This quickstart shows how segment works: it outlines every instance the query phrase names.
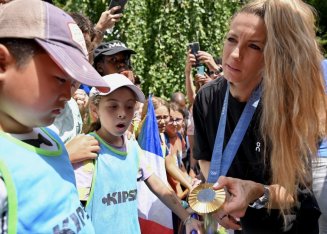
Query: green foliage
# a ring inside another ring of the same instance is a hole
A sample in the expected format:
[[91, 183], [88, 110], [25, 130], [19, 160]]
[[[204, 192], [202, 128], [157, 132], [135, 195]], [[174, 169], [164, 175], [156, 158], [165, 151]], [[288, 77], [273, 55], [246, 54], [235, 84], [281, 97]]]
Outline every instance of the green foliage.
[[[125, 17], [121, 25], [127, 26], [124, 36], [129, 46], [135, 49], [138, 53], [135, 57], [134, 63], [137, 74], [142, 77], [142, 86], [145, 93], [151, 92], [158, 96], [167, 97], [173, 92], [179, 90], [184, 91], [185, 86], [184, 75], [184, 69], [187, 47], [188, 42], [199, 41], [201, 49], [207, 51], [216, 56], [220, 55], [228, 20], [238, 6], [238, 3], [226, 0], [214, 1], [209, 1], [199, 0], [195, 1], [161, 0], [147, 0], [143, 4], [137, 1], [130, 1]], [[125, 20], [128, 24], [124, 24]]]
[[[220, 56], [224, 37], [230, 17], [240, 5], [240, 1], [233, 0], [130, 0], [126, 6], [123, 17], [120, 22], [116, 24], [113, 35], [109, 35], [106, 40], [118, 39], [126, 42], [129, 47], [135, 50], [137, 54], [133, 56], [133, 62], [135, 73], [141, 77], [142, 84], [142, 88], [146, 95], [152, 93], [157, 96], [165, 97], [169, 97], [172, 92], [179, 91], [185, 91], [184, 69], [187, 47], [188, 42], [199, 41], [201, 49], [210, 53], [215, 56]], [[106, 9], [107, 1], [101, 0], [54, 0], [54, 4], [60, 7], [67, 11], [84, 13], [96, 24], [102, 12]]]
[[[134, 71], [141, 77], [142, 83], [142, 88], [146, 95], [150, 92], [157, 96], [165, 97], [169, 97], [172, 92], [178, 91], [185, 91], [184, 78], [184, 69], [187, 47], [188, 42], [199, 41], [201, 49], [210, 53], [215, 56], [220, 56], [223, 44], [224, 36], [226, 32], [230, 17], [244, 1], [236, 0], [130, 0], [127, 4], [123, 17], [120, 22], [116, 24], [114, 34], [106, 36], [105, 40], [118, 39], [127, 43], [130, 48], [134, 49], [138, 53], [133, 56]], [[96, 24], [102, 12], [107, 8], [108, 0], [53, 0], [54, 4], [67, 11], [84, 13]], [[325, 51], [327, 57], [327, 1], [323, 0], [305, 0], [317, 9], [319, 21], [318, 39]]]
[[220, 55], [223, 39], [230, 16], [238, 5], [234, 2], [222, 0], [218, 1], [206, 1], [200, 0], [196, 1], [158, 0], [147, 0], [142, 6], [140, 2], [134, 1], [130, 1], [124, 20], [128, 20], [128, 31], [125, 36], [129, 46], [135, 49], [138, 53], [134, 62], [136, 73], [142, 77], [142, 86], [145, 93], [151, 92], [158, 96], [165, 97], [169, 97], [171, 93], [179, 90], [184, 91], [185, 86], [184, 69], [187, 47], [188, 42], [199, 41], [201, 49], [209, 52], [216, 56]]
[[327, 1], [325, 0], [307, 0], [306, 2], [311, 5], [316, 9], [318, 17], [318, 24], [319, 26], [317, 34], [318, 38], [318, 40], [324, 50], [325, 56], [326, 58], [327, 56]]

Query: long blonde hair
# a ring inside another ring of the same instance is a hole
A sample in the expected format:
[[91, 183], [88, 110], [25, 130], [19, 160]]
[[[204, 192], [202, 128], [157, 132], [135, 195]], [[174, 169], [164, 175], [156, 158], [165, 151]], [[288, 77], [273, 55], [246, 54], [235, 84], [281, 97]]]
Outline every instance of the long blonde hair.
[[[263, 79], [263, 92], [262, 99], [263, 107], [261, 119], [261, 131], [266, 147], [265, 153], [269, 153], [272, 176], [272, 184], [278, 184], [282, 186], [296, 199], [298, 185], [310, 186], [311, 180], [311, 158], [316, 155], [318, 142], [326, 133], [326, 105], [324, 85], [321, 68], [322, 55], [315, 37], [315, 12], [310, 6], [299, 0], [255, 0], [244, 7], [237, 13], [248, 13], [257, 15], [264, 20], [267, 31], [267, 39], [264, 51], [264, 59], [265, 65]], [[291, 204], [281, 202], [280, 207], [283, 213], [290, 210]]]

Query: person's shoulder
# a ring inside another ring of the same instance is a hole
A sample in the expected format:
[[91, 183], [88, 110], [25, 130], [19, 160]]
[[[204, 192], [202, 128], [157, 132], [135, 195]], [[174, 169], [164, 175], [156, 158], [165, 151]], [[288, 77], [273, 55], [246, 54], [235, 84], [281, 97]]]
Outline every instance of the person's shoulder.
[[216, 79], [211, 81], [204, 85], [199, 89], [198, 94], [212, 92], [216, 92], [222, 90], [226, 83], [226, 81], [223, 77]]
[[213, 97], [218, 97], [216, 96], [224, 92], [222, 92], [226, 87], [227, 82], [226, 79], [222, 78], [219, 78], [212, 81], [211, 81], [200, 88], [196, 95], [196, 100], [200, 101], [201, 100], [207, 100], [212, 98]]

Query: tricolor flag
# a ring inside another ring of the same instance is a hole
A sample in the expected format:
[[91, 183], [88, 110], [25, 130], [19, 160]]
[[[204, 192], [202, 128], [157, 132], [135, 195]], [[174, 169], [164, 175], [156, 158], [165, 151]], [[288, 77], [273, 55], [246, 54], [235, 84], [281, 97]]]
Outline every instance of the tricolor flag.
[[[173, 234], [172, 214], [169, 208], [158, 199], [149, 189], [143, 181], [138, 181], [138, 213], [142, 234], [151, 234], [155, 233], [166, 234]], [[144, 120], [138, 137], [138, 141], [140, 146], [144, 152], [145, 160], [149, 163], [153, 170], [162, 181], [168, 185], [165, 167], [164, 157], [161, 145], [158, 127], [157, 124], [156, 117], [152, 101], [151, 94], [148, 99], [148, 107], [147, 114]]]

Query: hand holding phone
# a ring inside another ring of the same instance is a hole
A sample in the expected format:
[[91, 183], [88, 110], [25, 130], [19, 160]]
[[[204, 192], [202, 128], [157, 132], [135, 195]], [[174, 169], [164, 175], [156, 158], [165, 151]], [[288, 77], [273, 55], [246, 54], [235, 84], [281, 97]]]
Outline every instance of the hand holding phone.
[[118, 10], [114, 12], [117, 14], [122, 13], [124, 9], [124, 7], [128, 0], [110, 0], [109, 6], [109, 10], [114, 7], [116, 6], [120, 6], [121, 8]]
[[197, 58], [197, 54], [200, 49], [200, 47], [199, 42], [191, 42], [193, 43], [189, 43], [189, 48], [191, 49], [191, 53], [195, 56], [196, 60], [196, 62], [195, 67], [196, 67], [200, 66], [200, 62]]
[[196, 67], [197, 71], [197, 74], [202, 75], [204, 76], [205, 72], [205, 67], [203, 65], [199, 65], [201, 66]]

